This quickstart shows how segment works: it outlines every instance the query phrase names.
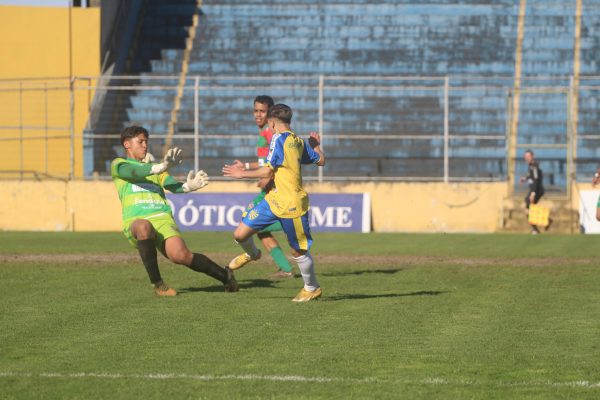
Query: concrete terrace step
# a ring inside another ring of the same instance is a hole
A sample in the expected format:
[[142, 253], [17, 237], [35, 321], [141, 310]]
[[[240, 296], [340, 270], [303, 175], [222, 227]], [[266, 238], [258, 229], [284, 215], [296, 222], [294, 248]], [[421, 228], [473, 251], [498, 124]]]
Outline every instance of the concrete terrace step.
[[[550, 209], [550, 217], [553, 221], [548, 231], [554, 233], [575, 233], [579, 232], [579, 213], [573, 209], [569, 200], [553, 198], [551, 196], [543, 198], [539, 204]], [[532, 229], [527, 222], [526, 216], [524, 212], [524, 200], [520, 198], [517, 197], [505, 199], [503, 203], [503, 221], [502, 230], [510, 232], [528, 232]]]

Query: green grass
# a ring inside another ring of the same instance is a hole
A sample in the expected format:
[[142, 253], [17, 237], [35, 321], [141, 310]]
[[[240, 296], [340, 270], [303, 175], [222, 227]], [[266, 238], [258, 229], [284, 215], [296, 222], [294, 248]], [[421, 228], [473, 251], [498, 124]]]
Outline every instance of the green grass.
[[[598, 398], [600, 394], [600, 271], [594, 263], [597, 238], [586, 236], [528, 235], [430, 235], [384, 234], [357, 235], [315, 234], [314, 254], [324, 295], [321, 301], [295, 305], [289, 301], [301, 286], [300, 278], [275, 282], [266, 279], [274, 265], [263, 261], [237, 272], [242, 291], [229, 295], [210, 279], [164, 261], [161, 266], [164, 278], [182, 294], [174, 299], [154, 298], [141, 263], [109, 257], [104, 261], [71, 260], [63, 263], [59, 254], [134, 253], [120, 234], [24, 233], [0, 232], [0, 279], [3, 288], [0, 305], [0, 398], [92, 398], [121, 399], [206, 398], [380, 398], [471, 398], [494, 399], [533, 398]], [[228, 233], [197, 233], [184, 235], [191, 248], [212, 253], [222, 264], [237, 251]], [[43, 262], [7, 257], [1, 254], [47, 254]]]

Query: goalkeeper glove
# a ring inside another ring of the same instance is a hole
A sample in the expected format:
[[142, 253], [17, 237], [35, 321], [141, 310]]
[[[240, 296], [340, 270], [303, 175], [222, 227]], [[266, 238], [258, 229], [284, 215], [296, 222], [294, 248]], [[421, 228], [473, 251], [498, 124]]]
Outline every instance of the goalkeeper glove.
[[183, 159], [182, 152], [181, 148], [175, 147], [168, 150], [163, 159], [163, 162], [152, 166], [151, 171], [152, 174], [159, 174], [168, 170], [182, 163]]
[[201, 189], [206, 186], [209, 182], [209, 178], [207, 174], [202, 170], [201, 170], [196, 173], [195, 174], [193, 170], [188, 173], [187, 180], [182, 187], [184, 192], [186, 193], [197, 190]]

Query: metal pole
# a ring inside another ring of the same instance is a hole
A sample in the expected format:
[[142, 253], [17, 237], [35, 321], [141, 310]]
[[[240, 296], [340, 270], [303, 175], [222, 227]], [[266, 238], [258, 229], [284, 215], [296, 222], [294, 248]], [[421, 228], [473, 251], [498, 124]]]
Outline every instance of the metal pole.
[[508, 195], [511, 196], [514, 194], [514, 189], [516, 173], [517, 141], [519, 124], [520, 102], [522, 67], [523, 44], [525, 28], [526, 8], [527, 0], [520, 0], [519, 7], [517, 37], [515, 56], [515, 74], [512, 100], [511, 121], [511, 125], [508, 150]]
[[70, 0], [68, 10], [68, 55], [69, 79], [70, 101], [70, 178], [73, 179], [75, 170], [74, 164], [75, 162], [75, 152], [74, 111], [75, 106], [74, 95], [73, 61], [72, 30], [72, 16], [73, 0]]
[[[323, 99], [324, 95], [324, 75], [319, 75], [319, 89], [318, 87], [319, 94], [319, 106], [318, 125], [319, 133], [321, 137], [321, 148], [323, 148], [322, 141], [323, 143], [323, 133], [324, 125], [323, 116], [324, 112], [323, 107], [324, 109], [324, 103]], [[318, 170], [318, 182], [322, 184], [323, 178], [323, 167], [319, 165]]]
[[22, 80], [19, 83], [19, 121], [20, 121], [19, 125], [20, 139], [19, 143], [20, 163], [20, 176], [23, 180], [24, 166], [24, 160], [23, 137], [23, 99]]
[[195, 76], [194, 93], [194, 170], [197, 171], [199, 170], [199, 109], [199, 76]]
[[576, 149], [577, 143], [576, 134], [576, 129], [574, 125], [575, 119], [575, 106], [574, 104], [576, 96], [575, 90], [575, 81], [574, 76], [571, 76], [569, 89], [567, 93], [567, 132], [566, 130], [567, 138], [567, 172], [566, 177], [567, 189], [567, 198], [571, 199], [571, 192], [572, 180], [576, 180], [576, 173], [574, 160], [576, 155]]
[[446, 75], [444, 83], [444, 183], [448, 183], [449, 179], [449, 77]]
[[75, 126], [75, 109], [74, 86], [74, 78], [71, 78], [69, 87], [70, 93], [70, 122], [69, 126], [70, 134], [70, 179], [74, 179], [75, 169]]
[[44, 96], [45, 118], [45, 172], [47, 175], [49, 171], [48, 164], [48, 156], [49, 152], [48, 147], [49, 147], [48, 128], [48, 97], [47, 82], [44, 82]]

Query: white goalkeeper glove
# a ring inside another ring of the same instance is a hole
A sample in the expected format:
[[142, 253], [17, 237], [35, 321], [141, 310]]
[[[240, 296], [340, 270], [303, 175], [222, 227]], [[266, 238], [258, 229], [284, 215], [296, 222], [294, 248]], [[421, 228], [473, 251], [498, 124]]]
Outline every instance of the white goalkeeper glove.
[[168, 170], [182, 163], [183, 159], [182, 152], [181, 148], [175, 147], [168, 150], [163, 159], [163, 162], [152, 166], [151, 171], [152, 174], [159, 174]]
[[209, 182], [209, 178], [207, 174], [202, 170], [201, 170], [196, 173], [195, 174], [193, 170], [188, 173], [187, 180], [182, 187], [184, 192], [186, 193], [194, 191], [201, 189], [206, 186]]

